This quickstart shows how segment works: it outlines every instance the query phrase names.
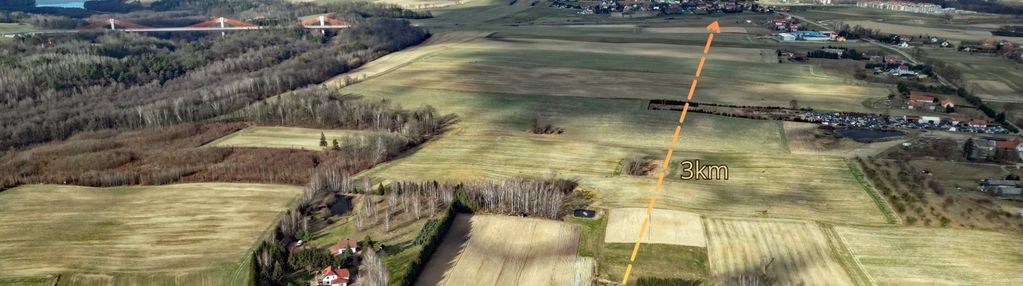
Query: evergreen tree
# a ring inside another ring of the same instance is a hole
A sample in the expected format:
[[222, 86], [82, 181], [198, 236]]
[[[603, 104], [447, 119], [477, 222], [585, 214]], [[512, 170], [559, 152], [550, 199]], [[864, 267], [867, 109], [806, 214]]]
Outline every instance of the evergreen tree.
[[974, 148], [974, 144], [972, 138], [968, 138], [970, 139], [967, 139], [963, 146], [963, 153], [964, 157], [968, 160], [971, 158]]
[[327, 145], [327, 141], [324, 133], [322, 132], [321, 131], [321, 136], [319, 144], [322, 147], [326, 147]]

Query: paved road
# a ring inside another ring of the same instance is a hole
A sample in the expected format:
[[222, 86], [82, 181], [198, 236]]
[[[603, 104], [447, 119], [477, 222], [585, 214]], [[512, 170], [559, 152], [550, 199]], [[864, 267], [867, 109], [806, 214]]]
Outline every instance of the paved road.
[[[130, 28], [118, 29], [114, 31], [135, 32], [221, 32], [230, 31], [253, 30], [269, 29], [274, 27], [264, 26], [252, 26], [250, 27], [174, 27], [152, 28]], [[20, 35], [43, 34], [70, 33], [75, 33], [85, 31], [95, 31], [93, 30], [85, 30], [70, 29], [66, 30], [45, 30], [21, 32], [9, 33], [0, 33], [0, 35]], [[345, 29], [351, 26], [346, 25], [330, 25], [324, 26], [311, 25], [302, 27], [306, 29]]]

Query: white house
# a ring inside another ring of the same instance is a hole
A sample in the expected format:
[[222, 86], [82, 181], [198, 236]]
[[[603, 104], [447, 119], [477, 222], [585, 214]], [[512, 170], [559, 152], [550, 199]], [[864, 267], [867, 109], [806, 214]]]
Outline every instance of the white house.
[[329, 266], [324, 269], [316, 276], [316, 280], [310, 285], [329, 286], [347, 286], [350, 279], [350, 273], [348, 269], [344, 268], [340, 268]]

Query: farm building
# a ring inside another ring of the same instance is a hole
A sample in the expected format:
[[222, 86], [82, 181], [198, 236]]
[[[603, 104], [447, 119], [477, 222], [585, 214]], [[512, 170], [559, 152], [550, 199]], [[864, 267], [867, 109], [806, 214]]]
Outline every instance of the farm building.
[[986, 179], [979, 184], [979, 190], [983, 192], [1002, 199], [1023, 199], [1023, 182], [1016, 180], [1008, 180]]
[[358, 241], [354, 240], [347, 239], [343, 239], [338, 241], [338, 243], [330, 247], [330, 253], [334, 255], [339, 255], [343, 254], [346, 249], [350, 253], [354, 254], [358, 253], [359, 249], [358, 245]]
[[907, 101], [907, 109], [924, 110], [935, 110], [935, 97], [926, 95], [910, 95]]
[[820, 32], [814, 31], [792, 31], [794, 32], [782, 33], [777, 34], [782, 41], [827, 41], [832, 40], [831, 36]]
[[315, 280], [310, 283], [310, 286], [347, 286], [350, 279], [350, 273], [347, 268], [343, 268], [328, 266], [322, 270], [319, 274], [316, 275]]

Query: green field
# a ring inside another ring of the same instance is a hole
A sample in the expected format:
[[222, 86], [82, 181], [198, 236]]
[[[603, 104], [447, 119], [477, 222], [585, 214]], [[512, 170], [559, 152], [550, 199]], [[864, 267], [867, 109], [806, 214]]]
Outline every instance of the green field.
[[368, 131], [348, 130], [327, 130], [307, 128], [252, 126], [226, 136], [208, 144], [206, 146], [223, 147], [251, 147], [274, 148], [284, 148], [318, 150], [324, 148], [320, 145], [321, 133], [325, 136], [329, 145], [332, 140], [354, 135], [368, 133]]
[[28, 32], [36, 30], [33, 26], [17, 23], [0, 23], [0, 33], [15, 33]]
[[298, 194], [300, 187], [255, 184], [200, 183], [156, 186], [102, 188], [50, 185], [27, 185], [4, 191], [0, 197], [0, 281], [21, 277], [38, 279], [60, 272], [60, 285], [238, 285], [248, 279], [248, 252], [290, 200]]

